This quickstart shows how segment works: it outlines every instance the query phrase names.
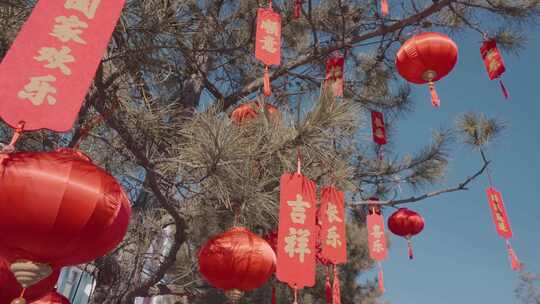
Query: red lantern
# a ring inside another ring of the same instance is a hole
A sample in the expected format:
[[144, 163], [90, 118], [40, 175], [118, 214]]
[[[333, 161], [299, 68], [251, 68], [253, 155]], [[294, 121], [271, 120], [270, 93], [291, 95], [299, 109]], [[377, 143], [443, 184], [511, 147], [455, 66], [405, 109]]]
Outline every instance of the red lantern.
[[[259, 102], [255, 101], [250, 102], [246, 103], [239, 106], [231, 113], [231, 119], [236, 123], [240, 124], [254, 119], [260, 115], [263, 111], [263, 108]], [[264, 103], [264, 111], [271, 117], [279, 117], [280, 115], [279, 110], [274, 106], [268, 103]]]
[[396, 60], [396, 64], [399, 74], [408, 81], [417, 84], [429, 84], [432, 100], [432, 104], [436, 107], [440, 107], [440, 101], [436, 92], [434, 83], [449, 74], [457, 62], [458, 56], [458, 48], [454, 41], [447, 36], [439, 33], [431, 32], [426, 32], [414, 36], [405, 42], [397, 53]]
[[[10, 270], [8, 261], [0, 257], [0, 303], [9, 303], [20, 296], [23, 288], [17, 281], [15, 277]], [[54, 288], [57, 282], [59, 276], [60, 270], [56, 268], [51, 275], [36, 284], [25, 289], [24, 298], [30, 301], [36, 300]]]
[[413, 259], [413, 255], [411, 239], [414, 236], [418, 234], [423, 230], [424, 226], [424, 220], [421, 215], [413, 211], [406, 208], [401, 208], [390, 216], [388, 220], [388, 226], [391, 232], [399, 236], [406, 238], [408, 242], [409, 259]]
[[235, 227], [228, 231], [211, 239], [199, 252], [199, 270], [206, 280], [215, 287], [224, 290], [226, 294], [234, 303], [242, 297], [243, 293], [260, 287], [268, 281], [275, 271], [276, 256], [270, 245], [262, 238], [244, 228], [239, 227]]
[[31, 303], [32, 304], [70, 304], [69, 300], [67, 298], [60, 294], [55, 290], [53, 290], [38, 300]]
[[0, 255], [4, 256], [13, 266], [15, 262], [28, 261], [54, 268], [85, 263], [104, 255], [117, 246], [126, 233], [131, 212], [129, 201], [121, 186], [111, 175], [93, 164], [84, 154], [68, 149], [63, 149], [53, 152], [23, 152], [7, 154], [0, 164], [0, 242]]

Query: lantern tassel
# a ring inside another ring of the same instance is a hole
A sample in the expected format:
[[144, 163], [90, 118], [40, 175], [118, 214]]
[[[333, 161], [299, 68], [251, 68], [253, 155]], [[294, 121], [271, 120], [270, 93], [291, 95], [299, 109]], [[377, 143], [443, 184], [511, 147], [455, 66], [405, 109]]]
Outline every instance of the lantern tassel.
[[432, 104], [435, 107], [440, 107], [440, 100], [437, 93], [435, 86], [435, 82], [431, 81], [429, 83], [429, 88], [431, 96]]
[[326, 302], [327, 304], [331, 304], [332, 302], [332, 287], [330, 281], [330, 266], [328, 266], [327, 269], [326, 277], [325, 288]]
[[408, 255], [410, 260], [414, 259], [413, 249], [412, 242], [410, 238], [407, 238], [408, 246]]
[[388, 0], [382, 0], [381, 3], [381, 12], [383, 17], [388, 15], [389, 11], [389, 9]]
[[384, 277], [382, 265], [379, 261], [378, 264], [378, 284], [380, 292], [383, 293], [385, 292], [384, 281]]
[[296, 20], [300, 18], [301, 14], [302, 0], [295, 0], [294, 13], [294, 19]]
[[514, 271], [518, 271], [521, 270], [522, 266], [522, 265], [517, 256], [508, 239], [506, 239], [506, 244], [508, 252], [509, 257], [511, 262], [511, 266]]
[[503, 95], [506, 98], [504, 99], [509, 99], [509, 93], [502, 79], [500, 79], [499, 82]]
[[267, 97], [271, 96], [271, 88], [270, 83], [269, 70], [267, 65], [265, 68], [264, 77], [264, 81], [263, 94]]
[[298, 290], [295, 286], [294, 291], [294, 300], [293, 304], [298, 304]]
[[275, 304], [277, 303], [276, 296], [276, 288], [274, 283], [272, 286], [271, 302], [271, 304]]
[[335, 264], [334, 267], [334, 279], [333, 284], [332, 297], [333, 301], [332, 304], [341, 304], [340, 287], [339, 273], [337, 268]]

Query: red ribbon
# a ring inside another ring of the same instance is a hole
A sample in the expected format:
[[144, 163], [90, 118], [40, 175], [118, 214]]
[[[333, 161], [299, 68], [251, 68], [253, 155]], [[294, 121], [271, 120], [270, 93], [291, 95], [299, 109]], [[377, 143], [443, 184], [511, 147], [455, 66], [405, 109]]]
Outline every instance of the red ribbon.
[[510, 260], [512, 269], [515, 271], [519, 271], [522, 269], [522, 265], [517, 256], [511, 245], [509, 240], [507, 238], [506, 240], [506, 244]]
[[327, 267], [326, 277], [325, 288], [326, 302], [327, 304], [331, 304], [332, 302], [332, 287], [330, 281], [330, 266]]
[[382, 265], [379, 261], [378, 264], [378, 284], [380, 292], [383, 293], [385, 292], [384, 283], [384, 277]]
[[388, 1], [386, 0], [382, 0], [381, 3], [381, 12], [383, 16], [387, 16], [389, 12], [389, 8]]
[[268, 97], [272, 95], [271, 90], [270, 82], [269, 71], [268, 66], [265, 67], [264, 77], [264, 81], [263, 94]]
[[299, 19], [301, 14], [302, 0], [295, 0], [294, 13], [294, 19]]
[[409, 259], [411, 259], [411, 261], [414, 257], [413, 251], [412, 242], [410, 239], [410, 238], [407, 239], [408, 245], [408, 251]]
[[272, 304], [276, 304], [277, 303], [276, 294], [276, 289], [275, 285], [272, 285], [272, 289], [271, 302]]
[[335, 264], [333, 267], [334, 271], [333, 291], [333, 300], [332, 304], [341, 304], [340, 287], [339, 273], [337, 268]]
[[429, 88], [431, 96], [432, 104], [435, 107], [440, 107], [440, 100], [437, 93], [434, 82], [429, 82]]
[[499, 80], [500, 85], [503, 95], [506, 98], [504, 99], [509, 99], [509, 93], [507, 89], [504, 84], [503, 80], [501, 80], [503, 79]]

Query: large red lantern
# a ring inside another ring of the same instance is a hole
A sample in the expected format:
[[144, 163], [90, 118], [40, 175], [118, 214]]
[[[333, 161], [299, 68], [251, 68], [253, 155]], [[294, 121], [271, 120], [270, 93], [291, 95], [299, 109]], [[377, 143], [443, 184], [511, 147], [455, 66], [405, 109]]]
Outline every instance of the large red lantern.
[[391, 232], [399, 236], [403, 237], [407, 239], [408, 243], [409, 258], [413, 260], [413, 253], [411, 239], [414, 236], [418, 234], [423, 230], [424, 226], [424, 220], [421, 215], [413, 211], [406, 208], [401, 208], [390, 216], [388, 220], [388, 226]]
[[262, 113], [266, 112], [269, 117], [275, 118], [280, 116], [279, 110], [274, 106], [268, 103], [264, 103], [264, 107], [257, 101], [250, 101], [252, 102], [245, 103], [237, 107], [231, 114], [231, 118], [235, 123], [239, 124], [250, 121], [258, 117]]
[[397, 53], [396, 60], [396, 64], [399, 74], [408, 81], [417, 84], [428, 84], [431, 94], [433, 107], [440, 107], [440, 101], [435, 89], [435, 82], [449, 74], [457, 62], [458, 56], [458, 48], [455, 42], [447, 36], [443, 34], [432, 32], [426, 32], [414, 36], [405, 42]]
[[[26, 275], [26, 268], [39, 266], [46, 273], [43, 269], [86, 263], [106, 254], [118, 245], [126, 233], [131, 212], [129, 201], [120, 184], [108, 173], [95, 165], [82, 153], [69, 149], [63, 149], [53, 152], [20, 152], [5, 155], [0, 164], [0, 246], [0, 255], [6, 258], [19, 281]], [[39, 280], [37, 276], [33, 282], [28, 282], [28, 286]], [[21, 276], [17, 274], [18, 269]]]
[[67, 298], [60, 294], [55, 290], [53, 290], [37, 300], [33, 302], [30, 303], [33, 304], [70, 304], [70, 302]]
[[[23, 288], [17, 281], [10, 269], [9, 263], [4, 259], [0, 257], [0, 303], [9, 303], [14, 299], [20, 303], [24, 303], [24, 300], [20, 299], [16, 299], [22, 294]], [[58, 268], [52, 272], [52, 274], [36, 284], [26, 288], [23, 295], [26, 300], [32, 301], [41, 297], [54, 288], [57, 282], [60, 272]]]
[[234, 304], [242, 297], [243, 293], [260, 287], [268, 281], [275, 271], [276, 256], [270, 245], [264, 239], [241, 227], [235, 227], [230, 230], [211, 239], [199, 252], [199, 269], [204, 278], [215, 287], [224, 290], [226, 294]]

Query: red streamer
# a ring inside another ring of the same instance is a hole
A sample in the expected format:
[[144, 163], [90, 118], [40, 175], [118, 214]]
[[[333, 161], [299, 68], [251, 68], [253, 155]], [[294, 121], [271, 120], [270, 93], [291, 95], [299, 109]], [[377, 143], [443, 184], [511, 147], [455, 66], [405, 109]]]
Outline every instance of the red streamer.
[[333, 300], [332, 304], [341, 304], [340, 287], [340, 283], [338, 270], [335, 264], [334, 267], [334, 272], [333, 291]]
[[412, 242], [409, 237], [407, 241], [408, 243], [408, 251], [409, 259], [414, 259], [413, 249]]
[[504, 99], [509, 99], [509, 93], [505, 85], [504, 84], [503, 80], [501, 80], [503, 79], [499, 80], [500, 85], [503, 95], [506, 98]]
[[509, 240], [507, 238], [506, 240], [506, 244], [509, 256], [511, 262], [511, 266], [514, 271], [518, 271], [522, 269], [522, 265], [517, 256], [511, 245]]
[[295, 0], [294, 15], [294, 19], [299, 19], [301, 15], [302, 0]]
[[326, 302], [327, 304], [331, 304], [332, 302], [332, 286], [330, 282], [330, 266], [327, 267], [326, 279], [325, 288]]
[[379, 261], [378, 264], [378, 284], [380, 292], [383, 293], [385, 292], [384, 283], [384, 277], [382, 265]]
[[432, 104], [435, 107], [440, 107], [440, 100], [437, 93], [434, 82], [429, 82], [429, 88], [431, 96]]
[[268, 66], [265, 67], [264, 78], [264, 83], [263, 94], [267, 97], [271, 96], [271, 89], [270, 82], [269, 71]]
[[276, 289], [275, 285], [272, 285], [272, 289], [271, 302], [272, 304], [276, 304], [277, 303], [276, 294]]
[[387, 16], [389, 12], [389, 8], [388, 1], [386, 0], [382, 0], [381, 3], [381, 12], [383, 16]]

